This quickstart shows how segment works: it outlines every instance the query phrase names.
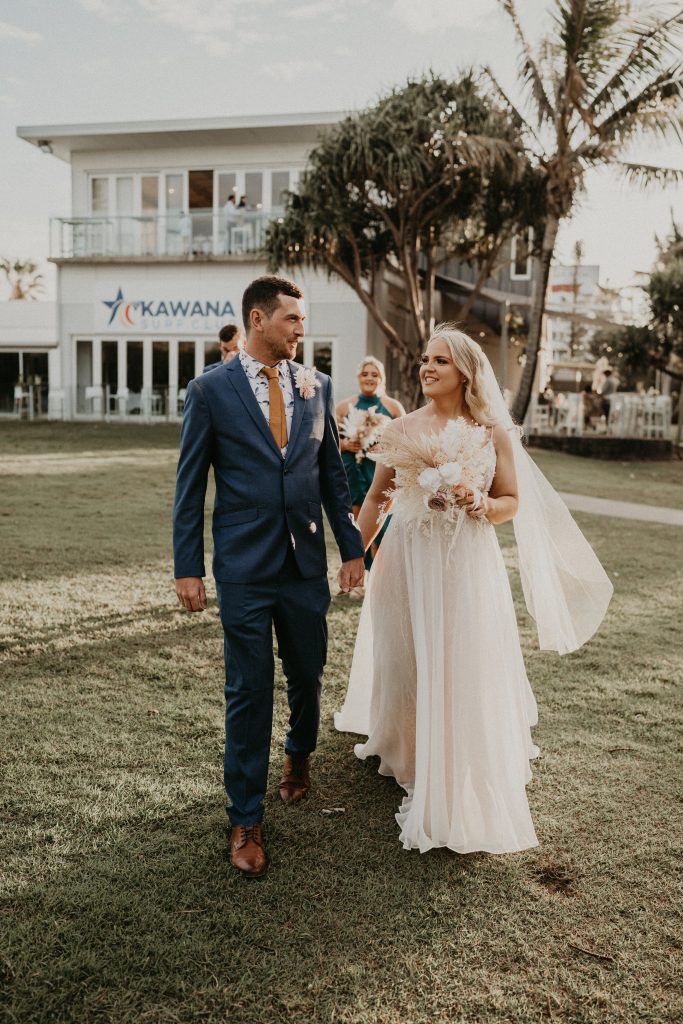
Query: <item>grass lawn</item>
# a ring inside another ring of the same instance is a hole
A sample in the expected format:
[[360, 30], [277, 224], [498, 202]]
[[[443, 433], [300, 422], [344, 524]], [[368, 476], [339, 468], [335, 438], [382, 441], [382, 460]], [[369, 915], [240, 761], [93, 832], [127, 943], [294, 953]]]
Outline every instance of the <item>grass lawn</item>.
[[[353, 756], [353, 737], [334, 732], [330, 716], [343, 700], [359, 607], [349, 599], [336, 599], [330, 613], [330, 649], [314, 792], [304, 805], [286, 809], [275, 797], [287, 708], [281, 678], [277, 685], [271, 788], [266, 814], [271, 869], [264, 881], [248, 883], [228, 866], [222, 790], [222, 650], [215, 602], [203, 617], [180, 612], [172, 590], [169, 533], [176, 427], [0, 426], [0, 538], [4, 569], [0, 584], [1, 864], [0, 1014], [9, 1022], [254, 1022], [258, 1024], [414, 1024], [560, 1021], [581, 1024], [674, 1022], [683, 1011], [677, 986], [680, 961], [680, 749], [675, 694], [683, 676], [680, 639], [681, 533], [676, 527], [576, 516], [615, 582], [615, 601], [597, 639], [565, 659], [538, 652], [520, 597], [510, 527], [499, 532], [511, 570], [529, 673], [540, 707], [535, 738], [542, 749], [528, 793], [541, 846], [527, 853], [505, 857], [403, 852], [393, 815], [401, 795], [396, 785]], [[659, 492], [673, 505], [681, 466], [604, 464], [546, 452], [538, 459], [557, 487], [638, 501], [634, 487], [653, 470]]]
[[531, 454], [557, 490], [631, 502], [640, 502], [652, 505], [679, 508], [683, 508], [683, 461], [678, 457], [670, 461], [656, 462], [645, 461], [625, 462], [596, 459], [538, 450], [534, 450]]

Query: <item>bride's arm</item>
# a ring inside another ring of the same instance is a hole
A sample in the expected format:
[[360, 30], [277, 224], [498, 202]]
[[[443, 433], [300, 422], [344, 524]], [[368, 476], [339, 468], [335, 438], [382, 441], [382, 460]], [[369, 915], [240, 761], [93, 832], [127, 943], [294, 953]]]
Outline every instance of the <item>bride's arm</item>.
[[506, 430], [500, 426], [496, 426], [493, 431], [493, 438], [496, 451], [496, 468], [494, 478], [488, 495], [483, 502], [483, 514], [490, 523], [497, 525], [512, 519], [516, 514], [518, 507], [518, 493], [512, 444]]
[[377, 463], [372, 484], [363, 502], [358, 518], [358, 526], [361, 532], [364, 546], [367, 550], [379, 532], [382, 525], [378, 522], [381, 506], [386, 511], [391, 506], [387, 498], [385, 492], [393, 486], [395, 469]]

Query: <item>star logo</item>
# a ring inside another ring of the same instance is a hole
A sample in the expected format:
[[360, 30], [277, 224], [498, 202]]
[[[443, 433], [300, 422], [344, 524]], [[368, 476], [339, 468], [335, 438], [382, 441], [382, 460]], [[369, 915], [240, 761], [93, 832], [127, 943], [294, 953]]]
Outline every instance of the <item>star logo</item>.
[[131, 317], [130, 313], [131, 309], [135, 309], [140, 305], [139, 302], [125, 302], [121, 287], [119, 287], [114, 300], [102, 300], [104, 305], [111, 311], [107, 326], [110, 326], [118, 315], [119, 320], [125, 325], [133, 326], [135, 322]]
[[103, 304], [111, 310], [111, 314], [107, 326], [111, 325], [116, 315], [124, 300], [122, 290], [119, 286], [117, 294], [114, 300], [110, 301], [103, 300]]

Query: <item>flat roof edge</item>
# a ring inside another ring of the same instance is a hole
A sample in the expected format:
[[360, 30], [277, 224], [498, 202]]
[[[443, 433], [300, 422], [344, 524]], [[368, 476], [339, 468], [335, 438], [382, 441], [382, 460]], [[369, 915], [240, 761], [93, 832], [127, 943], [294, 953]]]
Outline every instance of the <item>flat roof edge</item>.
[[35, 139], [68, 137], [77, 134], [83, 136], [91, 135], [146, 134], [171, 132], [223, 130], [288, 126], [326, 125], [335, 123], [347, 115], [345, 111], [320, 111], [316, 112], [293, 113], [188, 119], [175, 119], [46, 125], [27, 125], [17, 126], [16, 133], [19, 137], [28, 141]]

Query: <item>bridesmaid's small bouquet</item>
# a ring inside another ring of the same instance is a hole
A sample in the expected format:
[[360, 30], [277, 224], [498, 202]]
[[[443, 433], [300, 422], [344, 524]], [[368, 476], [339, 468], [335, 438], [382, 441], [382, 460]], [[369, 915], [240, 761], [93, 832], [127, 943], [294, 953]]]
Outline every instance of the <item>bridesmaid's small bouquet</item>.
[[378, 443], [384, 429], [391, 422], [391, 418], [375, 411], [376, 407], [365, 410], [352, 406], [341, 424], [341, 435], [348, 440], [357, 440], [360, 444], [360, 450], [355, 453], [355, 459], [358, 464], [366, 457], [369, 451]]

